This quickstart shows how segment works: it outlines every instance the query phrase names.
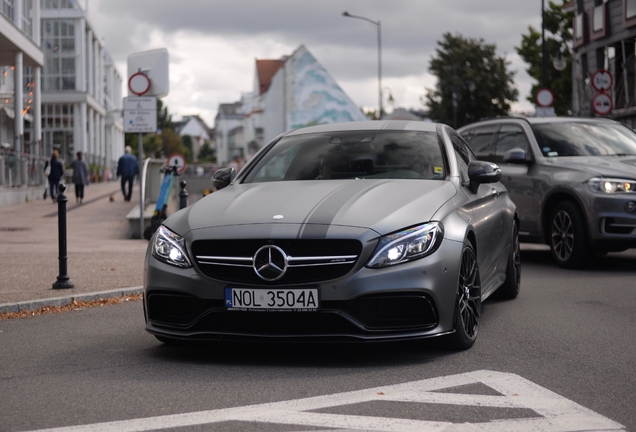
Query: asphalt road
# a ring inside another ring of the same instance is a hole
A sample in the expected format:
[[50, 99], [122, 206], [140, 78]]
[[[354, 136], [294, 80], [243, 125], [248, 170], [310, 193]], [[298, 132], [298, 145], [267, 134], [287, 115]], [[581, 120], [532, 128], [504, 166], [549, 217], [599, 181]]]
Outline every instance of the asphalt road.
[[[573, 416], [596, 413], [600, 426], [587, 422], [587, 430], [627, 430], [636, 431], [636, 251], [604, 257], [587, 270], [571, 271], [556, 268], [545, 251], [523, 250], [522, 294], [514, 301], [485, 301], [479, 339], [473, 349], [463, 352], [446, 352], [435, 341], [363, 345], [306, 345], [214, 344], [185, 349], [165, 346], [144, 332], [141, 302], [0, 322], [0, 431], [20, 431], [97, 424], [96, 430], [123, 430], [226, 431], [235, 430], [281, 431], [328, 430], [316, 424], [325, 419], [337, 429], [381, 430], [387, 417], [386, 430], [444, 430], [444, 421], [458, 425], [446, 430], [507, 430], [496, 422], [513, 418], [521, 422], [538, 418], [537, 410], [506, 405], [444, 403], [444, 396], [460, 400], [508, 401], [534, 390], [535, 399], [555, 410], [571, 405]], [[420, 390], [437, 382], [443, 376], [441, 387], [451, 387], [438, 400]], [[327, 397], [298, 402], [307, 412], [291, 412], [293, 404], [281, 402], [323, 396]], [[566, 430], [560, 422], [548, 422], [536, 430]], [[430, 403], [398, 400], [418, 394]], [[274, 403], [264, 407], [211, 411], [266, 403]], [[478, 422], [492, 422], [480, 429]], [[115, 425], [101, 423], [128, 420]], [[170, 416], [184, 413], [195, 413], [188, 416]], [[329, 401], [342, 401], [330, 407]]]

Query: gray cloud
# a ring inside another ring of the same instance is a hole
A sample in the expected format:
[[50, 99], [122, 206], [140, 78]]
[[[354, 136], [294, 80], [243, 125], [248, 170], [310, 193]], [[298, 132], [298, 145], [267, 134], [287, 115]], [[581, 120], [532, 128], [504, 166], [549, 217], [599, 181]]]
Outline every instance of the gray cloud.
[[[290, 49], [271, 56], [279, 57], [304, 44], [332, 74], [339, 81], [371, 80], [377, 77], [377, 49], [376, 26], [361, 20], [342, 17], [342, 11], [382, 21], [383, 75], [387, 80], [425, 74], [438, 41], [444, 32], [459, 33], [466, 37], [480, 38], [497, 45], [498, 53], [511, 59], [519, 85], [529, 86], [529, 78], [523, 70], [525, 66], [517, 56], [514, 47], [520, 44], [521, 34], [527, 31], [527, 25], [540, 26], [540, 2], [523, 0], [391, 0], [324, 0], [319, 2], [299, 0], [88, 0], [90, 20], [100, 36], [105, 36], [106, 47], [117, 62], [124, 62], [129, 54], [151, 48], [153, 35], [163, 35], [164, 40], [214, 37], [223, 41], [230, 47], [246, 43], [255, 50], [243, 52], [250, 62], [256, 57], [263, 58], [257, 47], [259, 40]], [[229, 62], [221, 52], [207, 51], [199, 54], [209, 58], [211, 71]], [[188, 62], [185, 58], [171, 54], [171, 61]], [[520, 100], [527, 96], [521, 92]], [[209, 83], [205, 87], [215, 87]]]

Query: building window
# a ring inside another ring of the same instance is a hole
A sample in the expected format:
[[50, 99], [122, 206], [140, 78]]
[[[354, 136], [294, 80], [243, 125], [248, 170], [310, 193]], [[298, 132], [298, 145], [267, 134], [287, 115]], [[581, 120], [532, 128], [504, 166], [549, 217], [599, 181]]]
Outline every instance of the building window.
[[583, 45], [587, 42], [586, 39], [586, 15], [584, 11], [575, 16], [573, 20], [574, 40], [574, 45], [573, 43], [575, 49]]
[[49, 130], [53, 129], [58, 130], [67, 130], [72, 131], [74, 128], [74, 104], [42, 104], [42, 130]]
[[43, 90], [48, 91], [71, 90], [75, 90], [75, 25], [73, 20], [42, 20], [42, 45], [45, 55], [45, 63], [42, 72]]
[[0, 0], [2, 3], [2, 13], [6, 16], [12, 21], [13, 21], [13, 0]]
[[594, 40], [600, 39], [609, 36], [609, 27], [607, 18], [608, 14], [607, 3], [601, 3], [592, 9], [593, 16], [592, 17], [592, 26], [591, 39]]
[[78, 7], [76, 0], [41, 0], [41, 9], [74, 9]]
[[623, 0], [623, 23], [624, 27], [630, 27], [636, 25], [636, 0]]

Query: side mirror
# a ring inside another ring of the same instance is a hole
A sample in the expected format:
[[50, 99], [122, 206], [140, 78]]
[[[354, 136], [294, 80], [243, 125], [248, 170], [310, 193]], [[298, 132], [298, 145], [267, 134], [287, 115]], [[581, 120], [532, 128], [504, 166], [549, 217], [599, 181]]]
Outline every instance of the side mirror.
[[480, 184], [497, 182], [501, 179], [502, 175], [500, 168], [496, 164], [485, 161], [470, 161], [468, 168], [468, 174], [470, 181], [469, 189], [476, 194]]
[[518, 148], [514, 148], [509, 150], [505, 153], [503, 158], [503, 162], [507, 163], [516, 164], [527, 164], [530, 162], [527, 158], [525, 150]]
[[224, 188], [232, 182], [236, 176], [237, 172], [234, 167], [228, 167], [219, 169], [213, 173], [211, 180], [213, 187], [219, 190]]

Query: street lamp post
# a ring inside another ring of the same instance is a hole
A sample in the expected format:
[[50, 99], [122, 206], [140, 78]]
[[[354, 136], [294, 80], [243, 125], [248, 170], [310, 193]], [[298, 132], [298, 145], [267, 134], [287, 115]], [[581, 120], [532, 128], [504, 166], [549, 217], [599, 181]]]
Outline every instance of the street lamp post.
[[382, 76], [381, 67], [381, 25], [380, 20], [376, 21], [360, 16], [352, 15], [345, 11], [341, 14], [346, 17], [354, 18], [364, 20], [373, 24], [376, 26], [377, 30], [378, 62], [378, 120], [381, 119], [382, 111], [382, 93], [381, 74]]

